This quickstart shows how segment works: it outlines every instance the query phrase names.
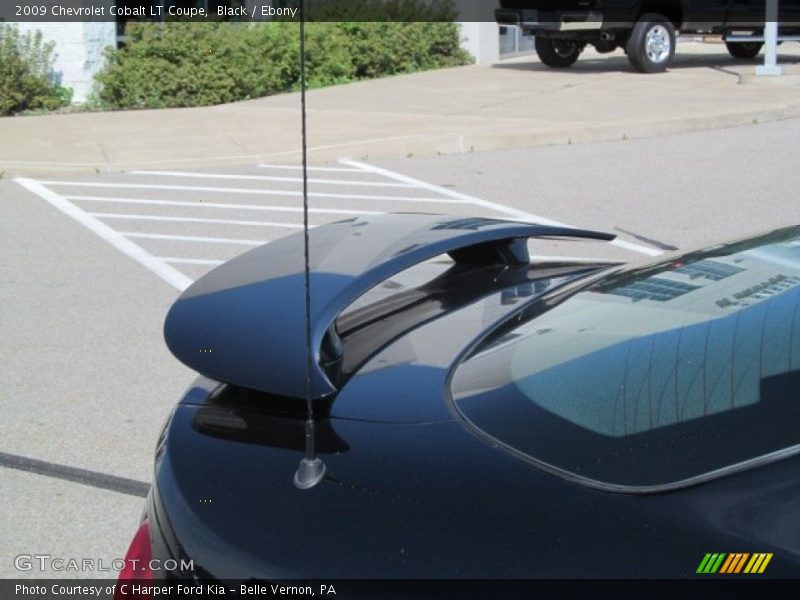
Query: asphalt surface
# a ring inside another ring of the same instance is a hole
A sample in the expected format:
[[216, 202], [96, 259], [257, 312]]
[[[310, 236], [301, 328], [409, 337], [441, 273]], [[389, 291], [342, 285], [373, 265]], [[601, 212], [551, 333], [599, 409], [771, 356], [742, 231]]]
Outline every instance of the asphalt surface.
[[554, 219], [614, 232], [633, 242], [639, 235], [657, 247], [686, 249], [800, 222], [800, 119], [704, 132], [626, 141], [544, 147], [414, 159], [381, 160], [379, 165], [447, 187], [454, 186], [471, 194]]
[[[194, 375], [169, 355], [160, 333], [165, 313], [182, 288], [217, 264], [260, 243], [296, 231], [301, 222], [298, 169], [253, 166], [228, 168], [0, 180], [0, 231], [4, 249], [0, 257], [0, 372], [4, 381], [0, 427], [0, 577], [53, 576], [61, 573], [19, 572], [12, 565], [15, 555], [43, 553], [62, 557], [115, 559], [122, 557], [139, 519], [142, 492], [151, 476], [153, 447], [162, 423]], [[379, 161], [375, 163], [318, 163], [311, 173], [311, 222], [315, 225], [365, 212], [420, 211], [550, 220], [620, 233], [620, 244], [534, 242], [535, 255], [644, 260], [671, 248], [689, 248], [800, 221], [799, 120], [651, 139]], [[63, 575], [114, 576], [113, 572]]]

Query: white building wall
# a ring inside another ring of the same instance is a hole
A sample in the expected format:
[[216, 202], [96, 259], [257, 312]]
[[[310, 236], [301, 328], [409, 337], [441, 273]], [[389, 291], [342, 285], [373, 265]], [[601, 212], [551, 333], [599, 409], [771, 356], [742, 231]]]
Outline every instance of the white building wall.
[[460, 21], [462, 41], [462, 47], [473, 56], [477, 64], [490, 64], [499, 61], [500, 38], [498, 26], [495, 21], [494, 10], [500, 6], [499, 0], [458, 0], [455, 5], [460, 17], [466, 21]]
[[86, 22], [82, 23], [72, 22], [41, 22], [39, 23], [19, 23], [20, 32], [40, 30], [45, 40], [54, 42], [54, 77], [58, 84], [74, 89], [73, 102], [84, 102], [93, 88], [93, 75], [103, 67], [103, 48], [116, 45], [116, 26], [114, 22]]
[[466, 50], [474, 57], [477, 64], [489, 64], [499, 61], [499, 26], [494, 22], [461, 22], [462, 47]]

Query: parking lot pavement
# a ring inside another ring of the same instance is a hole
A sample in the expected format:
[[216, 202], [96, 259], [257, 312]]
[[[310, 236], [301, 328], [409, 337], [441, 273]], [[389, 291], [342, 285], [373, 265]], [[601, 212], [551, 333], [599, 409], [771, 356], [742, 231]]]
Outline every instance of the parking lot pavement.
[[0, 183], [0, 236], [4, 242], [0, 262], [0, 371], [3, 381], [0, 403], [0, 577], [55, 576], [51, 573], [16, 571], [12, 558], [22, 553], [80, 552], [75, 558], [102, 556], [113, 559], [123, 556], [142, 509], [141, 487], [134, 495], [126, 479], [145, 484], [151, 479], [153, 448], [161, 426], [179, 395], [192, 379], [192, 373], [172, 358], [161, 340], [162, 318], [175, 296], [175, 291], [101, 239], [8, 179]]
[[800, 118], [779, 122], [744, 126], [728, 129], [623, 141], [493, 151], [472, 154], [386, 159], [377, 161], [382, 167], [406, 173], [441, 186], [455, 185], [477, 196], [491, 198], [526, 211], [619, 234], [621, 238], [668, 251], [672, 248], [689, 249], [800, 223], [800, 175], [797, 152], [800, 135]]
[[[124, 552], [137, 526], [143, 507], [142, 498], [81, 485], [55, 478], [47, 478], [11, 469], [0, 469], [0, 500], [10, 521], [7, 532], [3, 527], [4, 538], [0, 538], [0, 578], [48, 577], [53, 578], [114, 578], [118, 574], [112, 567], [112, 560], [124, 557]], [[84, 571], [66, 567], [67, 563], [56, 563], [54, 570], [52, 559], [93, 560], [92, 567]]]

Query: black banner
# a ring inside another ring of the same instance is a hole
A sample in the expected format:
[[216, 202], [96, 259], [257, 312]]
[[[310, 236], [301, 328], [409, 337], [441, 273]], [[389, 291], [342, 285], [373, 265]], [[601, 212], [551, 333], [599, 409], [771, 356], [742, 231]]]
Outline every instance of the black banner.
[[[137, 20], [160, 21], [170, 20], [259, 22], [277, 20], [300, 21], [302, 4], [300, 0], [3, 0], [0, 10], [0, 21], [15, 22], [113, 22], [119, 20]], [[495, 3], [477, 0], [307, 0], [305, 6], [305, 21], [403, 21], [407, 22], [494, 21]]]
[[4, 600], [76, 600], [90, 598], [104, 600], [143, 599], [196, 600], [216, 598], [228, 598], [262, 600], [277, 598], [293, 599], [314, 597], [329, 600], [361, 599], [470, 600], [532, 598], [539, 594], [544, 598], [592, 598], [608, 596], [618, 598], [716, 598], [775, 597], [779, 594], [797, 590], [798, 581], [779, 580], [751, 577], [699, 578], [690, 580], [523, 580], [369, 580], [237, 581], [128, 581], [76, 579], [0, 580], [0, 597]]
[[[495, 9], [508, 9], [501, 21], [509, 23], [522, 21], [543, 24], [550, 30], [554, 24], [561, 28], [566, 21], [574, 29], [575, 19], [591, 23], [593, 29], [602, 22], [606, 28], [629, 27], [639, 14], [635, 9], [601, 11], [584, 8], [577, 2], [568, 12], [553, 10], [553, 2], [502, 0], [305, 0], [305, 21], [338, 21], [361, 22], [395, 21], [400, 22], [496, 22]], [[138, 20], [151, 21], [171, 20], [260, 22], [277, 20], [300, 21], [302, 0], [3, 0], [0, 4], [0, 21], [13, 22], [110, 22]], [[710, 12], [669, 16], [691, 23], [693, 30], [719, 28], [725, 23], [749, 28], [762, 26], [765, 15], [764, 6], [753, 2], [744, 12], [730, 13], [723, 8]], [[788, 4], [793, 21], [800, 21], [797, 9]], [[545, 5], [548, 10], [535, 10]]]

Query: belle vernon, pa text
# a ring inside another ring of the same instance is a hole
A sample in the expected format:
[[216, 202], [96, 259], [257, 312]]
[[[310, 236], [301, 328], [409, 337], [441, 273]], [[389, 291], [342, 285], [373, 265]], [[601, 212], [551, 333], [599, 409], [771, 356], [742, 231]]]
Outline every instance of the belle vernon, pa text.
[[[206, 18], [211, 16], [218, 17], [237, 17], [254, 19], [280, 17], [297, 17], [298, 8], [276, 8], [268, 5], [254, 6], [248, 10], [245, 6], [233, 7], [218, 6], [216, 11], [209, 11], [202, 7], [183, 7], [154, 5], [142, 6], [109, 6], [70, 7], [59, 5], [50, 6], [49, 16], [58, 17], [102, 17], [106, 16], [137, 17], [160, 17], [164, 16], [177, 17]], [[16, 5], [16, 16], [47, 16], [46, 6], [30, 6]]]
[[244, 584], [234, 587], [219, 584], [169, 585], [161, 585], [150, 583], [119, 583], [106, 586], [100, 585], [74, 585], [54, 584], [50, 586], [38, 585], [15, 584], [15, 596], [52, 594], [62, 596], [99, 596], [104, 593], [108, 595], [117, 592], [124, 597], [130, 594], [132, 598], [142, 595], [153, 598], [168, 597], [204, 598], [229, 595], [247, 596], [251, 595], [262, 596], [266, 595], [277, 596], [312, 596], [333, 597], [337, 595], [334, 586], [329, 584], [321, 584], [315, 587], [310, 585], [292, 586], [273, 584]]

